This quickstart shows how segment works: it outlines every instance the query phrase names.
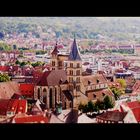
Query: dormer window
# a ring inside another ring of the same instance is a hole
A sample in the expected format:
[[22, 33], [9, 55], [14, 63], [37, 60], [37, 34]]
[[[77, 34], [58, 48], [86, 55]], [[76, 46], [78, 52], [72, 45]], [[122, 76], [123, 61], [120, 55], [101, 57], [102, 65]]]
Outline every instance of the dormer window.
[[105, 96], [105, 93], [102, 93], [102, 96]]
[[61, 84], [63, 82], [62, 79], [62, 77], [59, 82]]
[[97, 95], [93, 94], [93, 98], [96, 98], [96, 96]]
[[96, 80], [97, 84], [99, 83], [99, 79]]
[[91, 83], [91, 81], [88, 81], [88, 85], [92, 84]]

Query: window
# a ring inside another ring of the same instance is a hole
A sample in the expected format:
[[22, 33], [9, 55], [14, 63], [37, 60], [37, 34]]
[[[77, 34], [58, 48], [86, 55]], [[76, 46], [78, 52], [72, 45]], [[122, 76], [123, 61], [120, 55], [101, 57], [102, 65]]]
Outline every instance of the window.
[[73, 68], [73, 63], [70, 63], [70, 67]]
[[98, 82], [96, 83], [99, 83], [99, 79], [95, 80]]
[[77, 77], [76, 80], [77, 83], [81, 82], [80, 81], [80, 77]]
[[77, 68], [80, 68], [80, 63], [77, 63]]
[[59, 66], [62, 66], [62, 61], [59, 61]]
[[76, 73], [76, 75], [80, 75], [80, 70], [77, 70]]
[[69, 82], [73, 82], [73, 77], [69, 77]]
[[103, 96], [105, 96], [105, 93], [102, 93]]
[[38, 99], [40, 99], [40, 89], [38, 87]]
[[71, 84], [70, 87], [69, 87], [71, 91], [73, 90], [73, 86]]
[[88, 85], [92, 84], [91, 83], [91, 81], [88, 81]]
[[52, 66], [55, 66], [55, 61], [52, 61]]
[[47, 92], [46, 87], [45, 89], [44, 87], [43, 92]]
[[96, 96], [97, 95], [93, 94], [93, 98], [96, 98]]
[[73, 75], [73, 70], [70, 70], [70, 75]]
[[80, 91], [80, 86], [78, 86], [80, 85], [76, 86], [76, 91]]

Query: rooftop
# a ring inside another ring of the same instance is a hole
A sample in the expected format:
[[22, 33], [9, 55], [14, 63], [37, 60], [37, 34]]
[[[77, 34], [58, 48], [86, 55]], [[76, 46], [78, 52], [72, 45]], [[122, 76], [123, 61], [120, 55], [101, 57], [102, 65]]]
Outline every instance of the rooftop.
[[76, 43], [76, 39], [74, 38], [73, 44], [72, 44], [69, 57], [68, 56], [68, 60], [73, 61], [77, 60], [81, 61], [81, 59], [79, 51]]
[[108, 111], [96, 117], [97, 118], [102, 120], [111, 121], [117, 122], [122, 121], [123, 121], [123, 120], [127, 114], [127, 112], [111, 111]]

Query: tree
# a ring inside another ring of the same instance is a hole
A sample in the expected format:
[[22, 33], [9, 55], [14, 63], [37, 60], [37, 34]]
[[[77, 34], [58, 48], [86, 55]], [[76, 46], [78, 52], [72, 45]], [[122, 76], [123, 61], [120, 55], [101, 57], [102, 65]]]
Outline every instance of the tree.
[[1, 42], [0, 43], [0, 50], [5, 51], [11, 51], [12, 50], [11, 46], [8, 45], [8, 44]]
[[104, 101], [103, 99], [105, 109], [113, 108], [114, 105], [110, 97], [109, 96], [105, 96]]
[[96, 110], [97, 111], [102, 110], [106, 107], [104, 107], [104, 102], [99, 100], [97, 100], [95, 104]]
[[20, 63], [21, 68], [22, 67], [26, 65], [28, 63], [24, 61]]
[[110, 88], [113, 93], [116, 100], [123, 94], [124, 94], [124, 90], [116, 87], [112, 87]]
[[87, 113], [88, 111], [88, 105], [86, 104], [83, 109], [83, 113]]
[[89, 101], [87, 105], [88, 107], [88, 112], [90, 112], [90, 113], [94, 111], [95, 109], [95, 107], [92, 101]]
[[5, 82], [10, 81], [10, 77], [8, 75], [4, 74], [0, 74], [0, 82]]
[[78, 107], [78, 111], [79, 109], [82, 113], [83, 111], [85, 106], [83, 105], [85, 104], [80, 103]]
[[30, 64], [34, 67], [40, 66], [44, 65], [44, 63], [40, 61], [37, 61], [37, 62]]
[[20, 65], [22, 63], [18, 60], [16, 60], [15, 64]]
[[117, 79], [117, 80], [120, 84], [122, 88], [126, 88], [126, 81], [123, 79]]

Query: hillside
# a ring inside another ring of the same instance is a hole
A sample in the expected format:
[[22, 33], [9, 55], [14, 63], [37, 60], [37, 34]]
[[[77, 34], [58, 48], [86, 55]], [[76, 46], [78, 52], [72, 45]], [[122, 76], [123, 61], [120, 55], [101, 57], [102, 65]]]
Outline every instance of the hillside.
[[4, 34], [16, 32], [18, 33], [25, 32], [31, 32], [36, 35], [40, 33], [40, 31], [46, 33], [50, 34], [53, 33], [55, 37], [62, 37], [67, 38], [72, 37], [74, 32], [76, 32], [77, 36], [77, 38], [92, 39], [103, 39], [115, 41], [124, 41], [122, 40], [135, 41], [140, 42], [140, 18], [138, 17], [131, 18], [127, 17], [0, 17], [0, 32]]

